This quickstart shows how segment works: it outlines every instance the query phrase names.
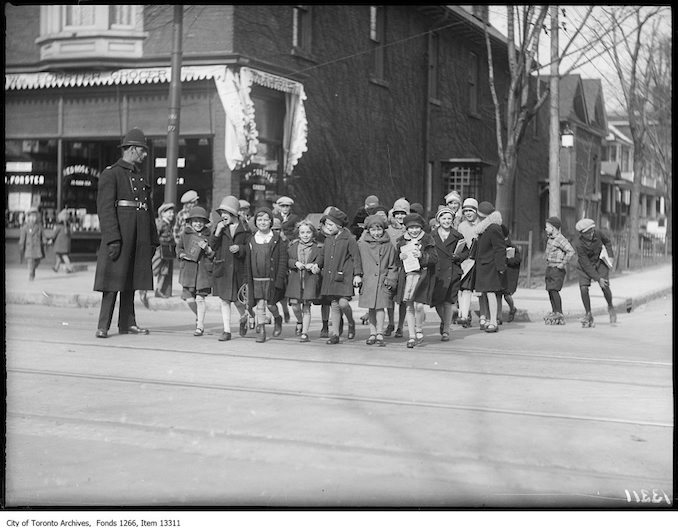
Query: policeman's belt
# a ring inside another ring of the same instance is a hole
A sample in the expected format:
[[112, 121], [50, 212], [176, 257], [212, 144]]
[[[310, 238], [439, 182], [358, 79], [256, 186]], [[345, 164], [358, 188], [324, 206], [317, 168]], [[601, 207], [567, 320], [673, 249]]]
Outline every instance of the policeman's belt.
[[136, 202], [138, 201], [126, 200], [120, 200], [116, 201], [116, 207], [133, 207], [137, 209], [138, 210], [148, 210], [148, 207], [146, 203]]

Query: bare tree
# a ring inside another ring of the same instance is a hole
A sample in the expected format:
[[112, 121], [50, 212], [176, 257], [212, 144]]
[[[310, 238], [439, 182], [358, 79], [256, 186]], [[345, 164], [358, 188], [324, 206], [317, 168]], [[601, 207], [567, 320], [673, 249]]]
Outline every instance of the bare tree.
[[[519, 148], [527, 126], [548, 98], [551, 90], [539, 82], [538, 73], [544, 67], [538, 60], [539, 40], [547, 34], [545, 21], [549, 11], [549, 6], [524, 5], [526, 6], [506, 5], [508, 47], [507, 46], [510, 81], [507, 96], [501, 98], [497, 92], [494, 77], [494, 61], [488, 31], [485, 32], [488, 59], [489, 81], [495, 108], [495, 121], [499, 164], [496, 180], [496, 206], [507, 224], [512, 220], [513, 206], [512, 199]], [[560, 61], [563, 57], [575, 57], [566, 72], [560, 73], [561, 77], [567, 74], [586, 60], [586, 54], [593, 49], [594, 43], [585, 39], [581, 48], [575, 45], [593, 9], [591, 5], [577, 23], [577, 27], [568, 34], [568, 38], [560, 52], [560, 56], [551, 59]], [[531, 97], [530, 90], [536, 76], [538, 89], [536, 97]], [[502, 116], [502, 105], [506, 100], [506, 113]], [[506, 129], [506, 138], [503, 137], [502, 129]]]
[[[634, 178], [631, 191], [629, 243], [629, 257], [639, 256], [640, 206], [640, 196], [642, 181], [646, 165], [650, 159], [649, 148], [651, 141], [649, 136], [650, 122], [653, 115], [651, 103], [651, 88], [656, 59], [655, 54], [659, 48], [660, 36], [659, 28], [666, 6], [618, 6], [604, 9], [602, 17], [597, 21], [599, 42], [602, 48], [614, 66], [620, 84], [622, 100], [628, 116], [630, 131], [634, 146], [633, 172]], [[608, 27], [612, 31], [603, 31]]]

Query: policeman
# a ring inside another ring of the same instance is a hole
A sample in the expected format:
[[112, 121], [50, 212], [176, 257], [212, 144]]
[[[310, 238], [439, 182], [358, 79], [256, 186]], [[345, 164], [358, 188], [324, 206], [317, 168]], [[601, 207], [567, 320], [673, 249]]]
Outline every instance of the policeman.
[[148, 149], [143, 131], [134, 127], [126, 135], [121, 145], [122, 158], [102, 172], [99, 178], [97, 204], [101, 233], [101, 243], [98, 251], [94, 290], [103, 293], [96, 337], [107, 338], [118, 291], [120, 295], [118, 326], [120, 334], [149, 334], [148, 330], [137, 325], [134, 309], [134, 295], [136, 290], [153, 290], [152, 256], [159, 243], [153, 215], [151, 188], [148, 177], [141, 172], [141, 167], [148, 153]]

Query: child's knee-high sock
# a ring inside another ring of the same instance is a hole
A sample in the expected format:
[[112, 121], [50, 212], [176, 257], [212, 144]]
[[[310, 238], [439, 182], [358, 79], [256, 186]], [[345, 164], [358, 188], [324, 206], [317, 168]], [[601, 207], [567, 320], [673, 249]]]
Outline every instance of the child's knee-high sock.
[[223, 325], [225, 333], [230, 333], [231, 321], [231, 302], [221, 299], [221, 312]]
[[206, 302], [204, 297], [200, 295], [196, 296], [197, 320], [196, 324], [197, 328], [204, 329], [204, 323], [206, 311]]

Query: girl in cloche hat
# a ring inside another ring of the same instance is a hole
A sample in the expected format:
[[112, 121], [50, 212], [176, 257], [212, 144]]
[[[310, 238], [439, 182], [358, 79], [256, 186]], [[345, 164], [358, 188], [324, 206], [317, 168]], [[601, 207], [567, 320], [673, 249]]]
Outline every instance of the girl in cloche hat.
[[210, 294], [212, 283], [212, 260], [215, 253], [209, 245], [209, 232], [206, 226], [210, 218], [204, 208], [197, 206], [191, 209], [187, 217], [186, 224], [177, 244], [177, 255], [180, 260], [180, 270], [179, 281], [183, 288], [182, 297], [196, 316], [196, 328], [193, 336], [202, 336], [204, 332], [204, 323], [206, 311], [206, 304], [205, 297]]

